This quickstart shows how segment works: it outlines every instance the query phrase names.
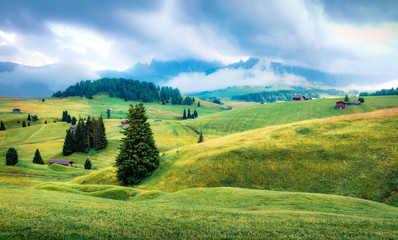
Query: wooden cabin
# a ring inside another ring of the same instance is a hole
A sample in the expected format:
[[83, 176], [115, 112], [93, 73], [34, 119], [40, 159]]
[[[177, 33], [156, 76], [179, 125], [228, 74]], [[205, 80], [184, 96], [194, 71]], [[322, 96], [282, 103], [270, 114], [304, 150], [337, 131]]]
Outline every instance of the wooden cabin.
[[155, 119], [157, 120], [154, 120], [154, 122], [161, 122], [163, 121], [159, 119]]
[[52, 159], [47, 163], [50, 165], [54, 164], [58, 164], [66, 166], [72, 167], [72, 165], [74, 162], [75, 161], [66, 160], [56, 159]]
[[121, 123], [123, 128], [126, 127], [127, 127], [131, 124], [128, 122], [124, 121], [122, 122]]
[[304, 97], [304, 100], [312, 100], [312, 98], [310, 97], [306, 98], [308, 97]]
[[228, 108], [228, 110], [232, 110], [232, 106], [228, 106], [227, 110]]
[[77, 126], [76, 125], [72, 125], [71, 127], [70, 125], [69, 131], [76, 131]]
[[338, 101], [340, 102], [336, 102], [335, 108], [338, 109], [343, 109], [347, 108], [348, 104], [347, 102], [343, 101]]
[[13, 113], [20, 113], [20, 109], [13, 109]]
[[295, 95], [297, 96], [293, 96], [292, 100], [295, 101], [301, 101], [305, 100], [305, 96], [301, 96]]

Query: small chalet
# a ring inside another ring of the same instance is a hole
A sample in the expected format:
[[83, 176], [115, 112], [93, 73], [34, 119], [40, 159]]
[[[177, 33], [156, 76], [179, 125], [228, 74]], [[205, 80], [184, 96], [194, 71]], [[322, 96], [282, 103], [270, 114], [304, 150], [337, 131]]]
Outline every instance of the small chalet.
[[76, 131], [77, 126], [75, 125], [71, 125], [73, 126], [70, 126], [69, 130], [72, 131]]
[[305, 96], [301, 96], [295, 95], [297, 96], [293, 96], [292, 100], [293, 98], [293, 101], [301, 101], [305, 100]]
[[340, 102], [336, 102], [335, 108], [338, 109], [343, 109], [347, 108], [348, 104], [347, 102], [343, 101], [338, 101]]
[[20, 113], [20, 109], [13, 109], [13, 113]]
[[155, 120], [153, 121], [155, 122], [162, 122], [162, 120], [157, 119]]
[[228, 110], [232, 110], [232, 106], [228, 106]]
[[131, 124], [129, 122], [123, 121], [125, 122], [121, 122], [122, 126], [123, 127], [127, 127]]
[[308, 97], [304, 97], [304, 100], [312, 100], [312, 98], [310, 97], [306, 98]]
[[75, 161], [66, 160], [56, 159], [52, 159], [47, 163], [50, 165], [54, 164], [58, 164], [66, 166], [72, 167], [72, 165], [74, 162]]
[[348, 105], [359, 105], [362, 103], [359, 101], [350, 101], [349, 100]]

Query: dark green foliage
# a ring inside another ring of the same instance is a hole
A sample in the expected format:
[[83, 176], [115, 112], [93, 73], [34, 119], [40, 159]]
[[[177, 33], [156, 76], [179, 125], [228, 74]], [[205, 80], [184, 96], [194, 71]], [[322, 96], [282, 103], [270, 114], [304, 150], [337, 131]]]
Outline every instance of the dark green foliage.
[[29, 121], [31, 121], [31, 115], [29, 113], [27, 119]]
[[4, 121], [1, 121], [0, 126], [0, 131], [6, 130], [5, 126], [3, 122]]
[[98, 120], [98, 144], [96, 146], [96, 150], [102, 149], [106, 148], [107, 144], [106, 133], [106, 131], [102, 116], [100, 116]]
[[39, 119], [37, 115], [32, 115], [32, 121], [35, 122]]
[[344, 100], [345, 102], [349, 102], [349, 98], [347, 94], [346, 93]]
[[188, 96], [184, 99], [183, 104], [184, 105], [192, 105], [194, 102], [194, 98]]
[[35, 155], [33, 159], [33, 163], [38, 164], [44, 164], [44, 163], [40, 154], [39, 150], [37, 149], [35, 153]]
[[377, 91], [373, 93], [363, 92], [361, 92], [359, 96], [377, 96], [394, 95], [398, 95], [398, 86], [395, 90], [394, 88], [388, 89], [384, 89]]
[[27, 126], [30, 126], [30, 122], [28, 122]]
[[73, 86], [68, 87], [64, 92], [59, 91], [53, 94], [53, 97], [81, 96], [81, 97], [85, 96], [91, 100], [93, 95], [102, 93], [109, 94], [110, 97], [117, 97], [129, 101], [157, 102], [160, 101], [168, 104], [171, 99], [172, 104], [182, 104], [182, 98], [178, 89], [174, 89], [170, 87], [162, 87], [161, 89], [151, 82], [142, 82], [135, 80], [127, 79], [104, 78], [93, 81], [88, 80], [77, 83]]
[[18, 155], [16, 150], [14, 149], [16, 148], [9, 148], [6, 155], [6, 165], [9, 166], [13, 166], [17, 164], [18, 162]]
[[47, 121], [45, 121], [45, 124], [47, 124]]
[[198, 143], [204, 142], [204, 140], [202, 132], [200, 132], [198, 140]]
[[194, 110], [193, 117], [196, 118], [198, 117], [198, 114], [196, 110]]
[[222, 103], [220, 100], [216, 99], [214, 99], [213, 102], [214, 103], [221, 105]]
[[65, 111], [63, 111], [62, 120], [60, 121], [66, 122], [68, 117], [68, 113], [67, 110]]
[[71, 121], [71, 125], [76, 125], [77, 120], [76, 119], [75, 117], [72, 117]]
[[88, 158], [87, 158], [84, 164], [84, 168], [87, 169], [91, 169], [92, 165], [91, 160]]
[[200, 101], [198, 101], [197, 106], [198, 107], [200, 107]]
[[192, 116], [189, 108], [188, 110], [187, 116], [188, 120], [190, 118], [192, 118]]
[[159, 165], [159, 152], [154, 141], [152, 131], [148, 122], [147, 121], [148, 118], [146, 114], [145, 109], [141, 102], [134, 107], [131, 103], [126, 121], [130, 122], [130, 125], [123, 130], [124, 137], [121, 144], [119, 153], [116, 159], [117, 177], [124, 185], [132, 185], [137, 184], [152, 173]]
[[74, 151], [79, 152], [86, 152], [87, 146], [86, 133], [85, 124], [83, 120], [79, 120], [78, 124], [77, 124], [74, 136]]
[[26, 127], [26, 125], [25, 121], [23, 121], [22, 126], [22, 127]]
[[366, 100], [362, 97], [359, 97], [358, 101], [361, 101], [359, 102], [364, 103], [365, 101]]
[[43, 97], [42, 102], [45, 102], [45, 99]]
[[107, 113], [107, 119], [110, 119], [111, 112], [108, 108]]
[[74, 140], [73, 133], [69, 130], [67, 130], [67, 132], [64, 143], [63, 148], [63, 155], [66, 156], [67, 156], [73, 153], [74, 151]]
[[68, 113], [66, 121], [67, 123], [71, 123], [72, 120], [70, 115]]
[[187, 119], [186, 110], [184, 108], [183, 115], [183, 119]]

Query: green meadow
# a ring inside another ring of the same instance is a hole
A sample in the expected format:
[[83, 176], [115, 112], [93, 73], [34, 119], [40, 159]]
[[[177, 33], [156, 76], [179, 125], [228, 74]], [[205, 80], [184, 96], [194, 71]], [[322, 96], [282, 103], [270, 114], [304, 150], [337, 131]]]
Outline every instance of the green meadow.
[[[0, 198], [0, 239], [141, 239], [271, 239], [394, 239], [398, 234], [398, 114], [398, 96], [366, 97], [364, 105], [352, 106], [342, 110], [334, 109], [335, 102], [343, 99], [323, 99], [299, 102], [282, 102], [264, 105], [240, 102], [225, 102], [224, 106], [201, 100], [201, 106], [180, 106], [145, 103], [154, 137], [160, 152], [160, 166], [152, 175], [136, 186], [121, 186], [117, 180], [114, 165], [122, 134], [121, 124], [131, 102], [105, 96], [95, 96], [92, 100], [76, 97], [62, 99], [52, 98], [40, 99], [0, 98], [0, 118], [8, 129], [0, 132], [0, 194], [5, 197]], [[62, 148], [66, 132], [70, 124], [60, 121], [64, 110], [76, 117], [103, 116], [108, 142], [107, 149], [63, 156]], [[32, 160], [37, 147], [46, 164], [52, 158], [74, 160], [73, 167], [33, 164]], [[19, 163], [14, 166], [5, 166], [5, 156], [9, 147], [15, 147], [19, 156]], [[199, 118], [190, 120], [182, 120], [183, 109], [198, 110]], [[39, 121], [22, 129], [22, 121], [27, 121], [27, 114], [38, 115]], [[203, 132], [206, 142], [197, 144], [198, 136], [188, 126]], [[92, 161], [93, 170], [86, 170], [83, 166], [87, 157]], [[107, 108], [112, 108], [111, 118], [107, 120]], [[14, 108], [20, 108], [22, 113], [11, 113]], [[11, 173], [24, 175], [6, 175]]]

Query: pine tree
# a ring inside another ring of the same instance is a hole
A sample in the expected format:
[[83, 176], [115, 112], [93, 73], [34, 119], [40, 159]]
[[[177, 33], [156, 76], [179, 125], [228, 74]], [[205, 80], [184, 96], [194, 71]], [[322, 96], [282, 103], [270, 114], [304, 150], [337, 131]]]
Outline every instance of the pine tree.
[[87, 169], [91, 169], [92, 165], [92, 164], [89, 158], [87, 158], [84, 164], [84, 168]]
[[18, 155], [16, 150], [14, 149], [16, 148], [9, 148], [6, 155], [6, 165], [9, 166], [13, 166], [17, 164], [18, 162]]
[[134, 106], [130, 103], [130, 108], [126, 121], [130, 122], [130, 125], [123, 130], [124, 138], [122, 138], [122, 142], [119, 153], [116, 159], [117, 177], [123, 184], [128, 185], [138, 184], [143, 179], [148, 176], [158, 167], [159, 161], [159, 152], [154, 141], [152, 131], [148, 122], [147, 123], [148, 118], [143, 104], [139, 103]]
[[197, 118], [198, 116], [198, 114], [196, 110], [194, 110], [194, 115], [193, 113], [194, 118]]
[[106, 148], [107, 144], [106, 133], [106, 131], [102, 116], [100, 116], [98, 120], [99, 134], [99, 144], [98, 149], [102, 149]]
[[71, 125], [76, 125], [77, 120], [76, 119], [75, 117], [72, 117], [71, 121]]
[[5, 126], [3, 122], [4, 121], [1, 121], [0, 126], [0, 131], [6, 130]]
[[42, 102], [45, 102], [45, 99], [43, 97]]
[[79, 120], [78, 124], [77, 124], [74, 136], [74, 151], [79, 152], [85, 152], [87, 147], [86, 138], [86, 134], [85, 125], [83, 120]]
[[183, 119], [187, 119], [186, 112], [186, 110], [184, 108], [183, 115]]
[[73, 133], [69, 130], [68, 130], [66, 135], [63, 147], [63, 155], [66, 156], [67, 156], [73, 153], [74, 151], [74, 144], [73, 146], [74, 140]]
[[31, 121], [31, 115], [29, 113], [27, 119], [29, 121]]
[[27, 126], [30, 126], [30, 122], [28, 122]]
[[45, 124], [47, 124], [47, 121], [45, 121]]
[[25, 121], [23, 121], [22, 126], [22, 127], [26, 127], [26, 125]]
[[86, 141], [87, 145], [85, 146], [89, 149], [91, 149], [93, 145], [92, 142], [92, 123], [90, 115], [89, 117], [88, 115], [85, 128], [86, 134], [85, 132]]
[[188, 111], [187, 117], [188, 119], [192, 118], [192, 116], [189, 108]]
[[70, 115], [68, 113], [67, 118], [66, 122], [68, 123], [71, 123], [72, 120]]
[[347, 94], [346, 95], [344, 99], [345, 102], [349, 102], [349, 98]]
[[197, 107], [200, 107], [200, 101], [198, 101]]
[[202, 134], [202, 133], [201, 131], [198, 139], [198, 143], [204, 142], [204, 138]]
[[40, 154], [39, 150], [37, 149], [35, 153], [35, 155], [33, 159], [33, 163], [38, 164], [44, 164], [44, 163]]

